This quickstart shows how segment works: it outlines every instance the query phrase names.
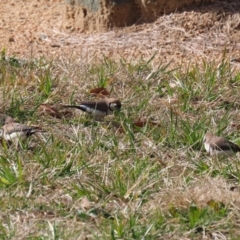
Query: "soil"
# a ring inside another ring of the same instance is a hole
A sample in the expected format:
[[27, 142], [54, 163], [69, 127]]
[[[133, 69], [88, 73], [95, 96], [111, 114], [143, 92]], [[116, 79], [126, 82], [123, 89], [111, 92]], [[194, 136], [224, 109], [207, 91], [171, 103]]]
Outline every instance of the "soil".
[[104, 56], [117, 60], [123, 58], [127, 61], [135, 62], [141, 59], [148, 60], [155, 54], [153, 64], [166, 63], [171, 63], [174, 67], [180, 64], [199, 63], [203, 60], [210, 61], [220, 61], [224, 55], [233, 65], [239, 68], [240, 50], [240, 2], [237, 0], [219, 2], [208, 5], [185, 9], [184, 11], [162, 16], [157, 19], [154, 23], [135, 25], [104, 32], [80, 32], [65, 23], [66, 6], [63, 0], [1, 0], [0, 5], [0, 49], [5, 48], [8, 56], [14, 56], [20, 58], [28, 58], [32, 57], [37, 58], [43, 56], [54, 59], [65, 58], [77, 58], [82, 60], [86, 63], [97, 61]]

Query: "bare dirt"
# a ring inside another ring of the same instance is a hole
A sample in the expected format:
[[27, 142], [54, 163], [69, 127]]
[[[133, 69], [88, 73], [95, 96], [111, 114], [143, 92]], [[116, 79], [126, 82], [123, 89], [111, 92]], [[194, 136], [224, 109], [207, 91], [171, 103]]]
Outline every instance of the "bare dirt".
[[227, 59], [232, 60], [232, 64], [238, 68], [240, 56], [240, 2], [236, 0], [226, 1], [198, 7], [185, 9], [184, 11], [159, 17], [154, 23], [137, 25], [113, 30], [101, 33], [90, 33], [86, 32], [82, 33], [71, 27], [64, 22], [66, 11], [66, 6], [63, 0], [2, 0], [0, 4], [0, 49], [6, 48], [7, 55], [22, 58], [39, 57], [43, 56], [56, 59], [69, 57], [81, 59], [86, 63], [99, 60], [104, 56], [117, 60], [123, 58], [127, 61], [139, 61], [139, 59], [148, 59], [155, 54], [153, 64], [166, 63], [171, 62], [173, 66], [179, 66], [179, 64], [200, 63], [203, 59], [209, 61], [219, 61], [224, 55]]

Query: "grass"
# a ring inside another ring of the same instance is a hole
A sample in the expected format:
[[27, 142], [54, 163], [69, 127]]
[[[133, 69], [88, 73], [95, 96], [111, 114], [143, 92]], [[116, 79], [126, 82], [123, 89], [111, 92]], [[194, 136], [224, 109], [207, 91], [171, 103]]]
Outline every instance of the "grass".
[[[160, 63], [156, 66], [152, 66], [153, 55], [149, 60], [133, 64], [123, 60], [116, 62], [103, 56], [102, 63], [88, 63], [75, 59], [68, 62], [52, 61], [44, 58], [23, 61], [13, 57], [7, 58], [3, 49], [0, 61], [0, 83], [1, 111], [13, 116], [16, 121], [31, 124], [41, 125], [47, 132], [41, 136], [31, 138], [18, 149], [4, 146], [0, 150], [0, 202], [1, 206], [0, 223], [0, 239], [7, 239], [213, 239], [238, 239], [240, 234], [239, 229], [239, 166], [240, 160], [238, 155], [232, 159], [212, 159], [205, 152], [202, 145], [203, 136], [207, 130], [226, 136], [240, 144], [238, 131], [239, 127], [239, 96], [240, 76], [223, 57], [221, 62], [204, 62], [184, 68], [171, 69], [171, 64]], [[83, 113], [76, 110], [73, 116], [57, 119], [39, 112], [38, 107], [41, 103], [55, 104], [61, 111], [60, 103], [69, 103], [91, 98], [88, 91], [95, 87], [105, 87], [111, 92], [111, 96], [121, 99], [123, 107], [121, 113], [106, 117], [105, 122], [95, 122]], [[143, 118], [146, 124], [143, 128], [134, 127], [132, 123]], [[120, 125], [124, 131], [118, 131]]]

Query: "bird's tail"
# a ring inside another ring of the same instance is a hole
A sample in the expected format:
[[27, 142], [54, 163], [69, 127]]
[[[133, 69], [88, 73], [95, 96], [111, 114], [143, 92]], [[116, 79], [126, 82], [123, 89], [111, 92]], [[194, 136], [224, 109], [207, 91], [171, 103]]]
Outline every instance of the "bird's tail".
[[81, 105], [62, 105], [62, 107], [69, 108], [76, 108], [85, 112], [87, 111], [85, 107]]
[[33, 134], [39, 132], [45, 132], [47, 131], [38, 126], [33, 126], [35, 125], [32, 126], [31, 124], [31, 133]]

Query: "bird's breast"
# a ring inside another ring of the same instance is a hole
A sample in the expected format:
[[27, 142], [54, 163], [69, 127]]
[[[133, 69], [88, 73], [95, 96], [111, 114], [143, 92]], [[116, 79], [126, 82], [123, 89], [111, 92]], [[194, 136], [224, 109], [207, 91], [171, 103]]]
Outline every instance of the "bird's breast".
[[8, 141], [18, 138], [22, 138], [26, 137], [25, 133], [23, 132], [13, 132], [9, 134], [8, 133], [6, 134], [5, 132], [4, 137], [4, 139]]

